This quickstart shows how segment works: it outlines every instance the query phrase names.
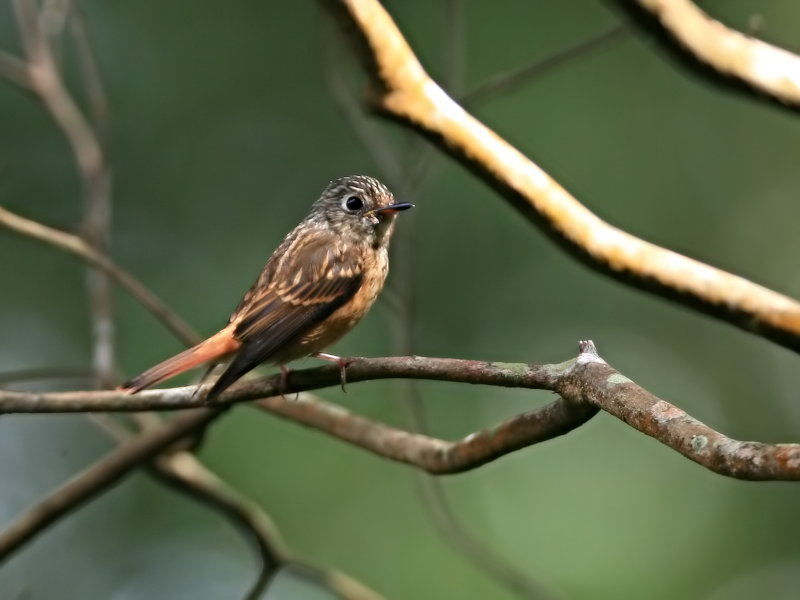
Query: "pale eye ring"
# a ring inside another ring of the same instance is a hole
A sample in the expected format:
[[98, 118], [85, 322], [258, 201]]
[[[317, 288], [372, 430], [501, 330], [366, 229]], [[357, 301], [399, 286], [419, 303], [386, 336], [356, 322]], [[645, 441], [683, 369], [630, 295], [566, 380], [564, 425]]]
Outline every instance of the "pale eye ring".
[[348, 197], [343, 201], [342, 206], [347, 210], [353, 212], [360, 211], [364, 206], [364, 202], [359, 196], [353, 195]]

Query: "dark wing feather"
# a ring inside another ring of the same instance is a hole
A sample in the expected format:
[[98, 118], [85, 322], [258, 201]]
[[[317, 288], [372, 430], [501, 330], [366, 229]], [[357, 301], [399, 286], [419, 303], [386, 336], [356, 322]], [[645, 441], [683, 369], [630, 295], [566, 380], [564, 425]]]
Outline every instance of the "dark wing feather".
[[363, 278], [359, 256], [351, 252], [342, 252], [336, 241], [318, 236], [293, 252], [283, 261], [278, 262], [267, 285], [251, 291], [249, 301], [238, 309], [233, 318], [237, 322], [234, 335], [242, 344], [231, 363], [209, 392], [209, 400], [213, 398], [247, 372], [274, 356], [277, 352], [317, 325], [354, 296], [361, 284]]

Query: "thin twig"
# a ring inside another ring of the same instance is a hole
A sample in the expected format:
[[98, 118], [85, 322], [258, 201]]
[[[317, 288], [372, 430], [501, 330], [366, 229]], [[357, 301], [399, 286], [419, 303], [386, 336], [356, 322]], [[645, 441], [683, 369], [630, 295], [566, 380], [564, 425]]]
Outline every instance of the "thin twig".
[[459, 97], [463, 106], [470, 107], [485, 101], [489, 98], [527, 82], [567, 63], [594, 52], [603, 45], [619, 38], [629, 30], [627, 24], [623, 23], [593, 37], [583, 40], [572, 46], [558, 51], [553, 54], [542, 59], [537, 59], [530, 64], [508, 72], [494, 74], [464, 94]]
[[211, 507], [225, 516], [252, 541], [258, 552], [260, 559], [259, 575], [246, 598], [258, 598], [279, 569], [288, 561], [288, 550], [272, 522], [260, 509], [256, 504], [236, 492], [207, 469], [190, 452], [175, 452], [161, 455], [155, 460], [152, 471], [156, 478], [166, 485]]
[[54, 366], [50, 367], [22, 369], [12, 371], [0, 372], [0, 386], [5, 386], [15, 383], [49, 380], [84, 380], [94, 382], [94, 376], [93, 371], [85, 367]]
[[33, 91], [32, 83], [25, 62], [18, 58], [6, 52], [0, 51], [0, 76], [16, 86], [26, 91]]
[[94, 465], [76, 475], [41, 502], [27, 510], [0, 534], [0, 564], [10, 557], [13, 553], [43, 530], [69, 512], [100, 493], [106, 491], [131, 471], [152, 458], [178, 440], [205, 426], [222, 413], [224, 409], [199, 409], [180, 414], [157, 429], [120, 445]]
[[153, 293], [129, 273], [117, 265], [113, 261], [90, 246], [80, 237], [42, 224], [20, 216], [0, 206], [0, 224], [22, 235], [45, 243], [65, 251], [104, 271], [117, 283], [137, 300], [186, 345], [196, 344], [200, 339], [196, 332]]
[[77, 0], [71, 0], [68, 24], [70, 35], [76, 49], [78, 62], [85, 90], [92, 127], [101, 146], [107, 150], [108, 144], [109, 116], [109, 108], [99, 69], [86, 24], [82, 8]]
[[451, 93], [457, 96], [461, 94], [464, 76], [466, 48], [465, 21], [465, 11], [464, 0], [447, 0], [445, 7], [445, 35], [444, 70], [445, 76], [444, 83]]
[[[12, 0], [25, 49], [32, 88], [70, 144], [83, 182], [85, 204], [83, 230], [86, 243], [100, 253], [105, 254], [108, 248], [111, 211], [111, 173], [102, 144], [64, 84], [46, 32], [42, 29], [34, 0]], [[105, 387], [112, 385], [116, 372], [112, 299], [112, 292], [107, 275], [91, 267], [86, 274], [92, 324], [93, 363], [98, 377]]]
[[[280, 569], [292, 569], [300, 576], [330, 591], [340, 598], [351, 600], [378, 600], [380, 596], [346, 574], [335, 570], [318, 566], [293, 556], [274, 523], [261, 507], [237, 491], [207, 468], [191, 451], [176, 449], [167, 449], [149, 462], [150, 472], [158, 481], [187, 496], [206, 505], [222, 514], [254, 544], [260, 559], [259, 574], [244, 600], [255, 600], [261, 597], [265, 589]], [[142, 413], [146, 418], [140, 424], [140, 432], [136, 434], [127, 430], [107, 414], [99, 413], [91, 415], [96, 424], [119, 443], [126, 443], [135, 438], [156, 435], [164, 422], [148, 418], [153, 413]], [[94, 476], [83, 474], [90, 479]]]
[[260, 556], [261, 568], [257, 579], [245, 596], [246, 600], [255, 600], [262, 597], [263, 592], [280, 569], [290, 568], [303, 577], [345, 599], [378, 599], [378, 595], [342, 572], [320, 567], [293, 557], [274, 524], [258, 505], [235, 490], [209, 470], [191, 452], [179, 451], [161, 455], [153, 462], [153, 473], [159, 480], [173, 488], [209, 506], [224, 515], [253, 542]]

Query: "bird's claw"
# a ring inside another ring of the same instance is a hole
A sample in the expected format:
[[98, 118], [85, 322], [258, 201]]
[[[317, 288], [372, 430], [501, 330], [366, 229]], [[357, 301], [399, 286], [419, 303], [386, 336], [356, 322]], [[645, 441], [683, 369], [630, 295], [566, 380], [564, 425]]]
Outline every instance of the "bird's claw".
[[342, 391], [347, 394], [346, 385], [347, 382], [346, 377], [346, 367], [353, 362], [353, 358], [341, 357], [327, 353], [317, 352], [311, 356], [313, 356], [320, 359], [336, 363], [340, 369], [340, 379]]

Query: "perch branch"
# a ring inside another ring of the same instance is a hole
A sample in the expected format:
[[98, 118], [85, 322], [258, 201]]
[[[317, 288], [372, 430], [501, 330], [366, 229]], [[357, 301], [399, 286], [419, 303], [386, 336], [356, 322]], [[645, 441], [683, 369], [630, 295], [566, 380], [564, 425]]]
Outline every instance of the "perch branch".
[[604, 222], [585, 207], [543, 170], [467, 112], [428, 76], [392, 19], [376, 0], [329, 0], [326, 4], [336, 8], [356, 30], [378, 90], [375, 105], [391, 118], [420, 130], [498, 189], [526, 218], [543, 228], [570, 251], [592, 267], [635, 286], [662, 295], [763, 336], [796, 351], [800, 349], [800, 303], [760, 285], [637, 238]]
[[[559, 435], [590, 418], [590, 409], [600, 408], [710, 470], [730, 477], [752, 480], [800, 480], [800, 444], [777, 444], [738, 441], [727, 437], [632, 382], [599, 358], [592, 342], [582, 342], [579, 357], [556, 365], [534, 365], [416, 357], [357, 359], [346, 369], [349, 383], [373, 379], [404, 378], [552, 390], [563, 398], [538, 410], [509, 419], [497, 427], [469, 436], [459, 443], [437, 441], [438, 447], [428, 446], [417, 434], [377, 430], [368, 420], [349, 414], [338, 406], [274, 397], [261, 401], [272, 411], [393, 459], [408, 462], [435, 473], [462, 472], [529, 444]], [[0, 413], [171, 410], [200, 406], [203, 401], [195, 386], [142, 392], [134, 396], [108, 391], [35, 393], [0, 391]], [[272, 396], [340, 385], [339, 366], [330, 365], [292, 372], [285, 386], [281, 386], [281, 375], [235, 385], [218, 399], [220, 406]], [[399, 455], [392, 455], [392, 446], [400, 449]]]

